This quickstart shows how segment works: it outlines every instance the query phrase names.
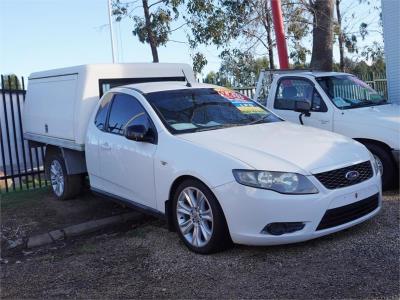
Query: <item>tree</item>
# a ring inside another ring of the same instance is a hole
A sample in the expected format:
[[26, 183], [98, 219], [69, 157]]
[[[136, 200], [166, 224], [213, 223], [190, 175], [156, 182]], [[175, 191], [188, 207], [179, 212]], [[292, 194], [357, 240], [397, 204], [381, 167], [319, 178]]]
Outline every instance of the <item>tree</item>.
[[[380, 47], [376, 47], [376, 45], [369, 45], [364, 47], [364, 49], [360, 49], [359, 43], [360, 39], [364, 40], [371, 31], [378, 32], [383, 36], [381, 7], [379, 3], [381, 1], [359, 0], [335, 0], [335, 4], [337, 20], [336, 24], [334, 26], [334, 33], [337, 37], [340, 57], [339, 68], [340, 71], [348, 71], [352, 67], [345, 63], [350, 61], [346, 59], [346, 52], [354, 54], [353, 57], [359, 57], [368, 59], [372, 57], [379, 57], [381, 54]], [[377, 30], [375, 27], [371, 28], [372, 23], [376, 23], [366, 16], [375, 15], [373, 14], [379, 11], [379, 26]], [[360, 10], [363, 13], [358, 14], [358, 10], [355, 11], [351, 8], [363, 6]], [[378, 50], [375, 54], [374, 50]]]
[[344, 71], [344, 34], [342, 30], [342, 18], [341, 14], [340, 7], [341, 0], [336, 0], [336, 6], [337, 22], [338, 24], [337, 29], [338, 41], [339, 45], [340, 61], [340, 70], [343, 71]]
[[[133, 20], [134, 27], [132, 32], [134, 36], [137, 36], [140, 42], [149, 44], [152, 52], [153, 62], [159, 62], [158, 47], [166, 44], [169, 40], [171, 32], [183, 26], [183, 25], [175, 29], [171, 29], [171, 23], [179, 18], [178, 8], [185, 0], [152, 0], [137, 0], [130, 2], [123, 2], [120, 0], [115, 0], [113, 3], [113, 15], [116, 16], [116, 21], [121, 21], [123, 17], [127, 17]], [[142, 14], [138, 13], [138, 9], [142, 9]]]
[[333, 6], [334, 8], [333, 0], [310, 0], [310, 9], [313, 15], [313, 42], [311, 62], [311, 68], [316, 70], [331, 71], [333, 63]]
[[216, 72], [212, 71], [210, 71], [206, 76], [203, 81], [204, 83], [213, 84], [217, 84], [218, 74]]
[[254, 86], [261, 69], [268, 68], [269, 62], [266, 57], [262, 57], [256, 58], [248, 52], [243, 52], [238, 49], [234, 49], [232, 50], [226, 50], [222, 52], [220, 56], [222, 60], [221, 65], [219, 71], [219, 78], [223, 78], [225, 82], [229, 82], [231, 86], [232, 85], [236, 87], [243, 87]]
[[18, 90], [22, 89], [21, 83], [18, 77], [14, 74], [9, 74], [7, 75], [3, 75], [2, 80], [3, 78], [2, 88], [12, 90]]
[[[256, 56], [268, 56], [269, 68], [275, 68], [274, 61], [274, 53], [275, 43], [272, 32], [272, 18], [270, 4], [270, 0], [190, 0], [187, 6], [188, 15], [186, 19], [191, 30], [189, 38], [191, 48], [195, 49], [200, 45], [214, 45], [221, 49], [221, 53], [236, 49], [247, 55]], [[291, 0], [282, 0], [282, 6], [290, 50], [292, 58], [304, 63], [307, 53], [307, 49], [301, 45], [302, 38], [305, 37], [309, 29], [309, 22], [303, 12], [307, 11], [301, 3], [297, 3]], [[197, 52], [196, 55], [202, 55]]]

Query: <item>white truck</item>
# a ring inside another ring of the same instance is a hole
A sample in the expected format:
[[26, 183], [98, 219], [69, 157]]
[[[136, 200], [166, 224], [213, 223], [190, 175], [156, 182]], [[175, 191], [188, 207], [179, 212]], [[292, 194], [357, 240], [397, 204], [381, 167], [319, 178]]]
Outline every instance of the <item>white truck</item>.
[[382, 96], [367, 84], [351, 74], [334, 72], [320, 72], [304, 70], [261, 70], [254, 99], [258, 101], [279, 116], [288, 121], [315, 127], [345, 135], [358, 141], [366, 146], [376, 158], [382, 174], [382, 182], [385, 190], [398, 183], [400, 148], [400, 106], [389, 102]]
[[84, 176], [88, 175], [91, 189], [95, 192], [166, 219], [171, 230], [175, 230], [188, 248], [199, 253], [211, 253], [228, 247], [232, 242], [253, 245], [267, 245], [291, 243], [307, 240], [342, 230], [372, 218], [380, 211], [382, 198], [379, 168], [372, 154], [361, 143], [337, 134], [286, 122], [256, 102], [241, 94], [218, 86], [196, 83], [193, 72], [187, 64], [125, 64], [121, 65], [89, 65], [37, 73], [30, 75], [24, 111], [24, 135], [30, 142], [46, 145], [45, 168], [55, 195], [60, 199], [72, 198], [80, 192]]

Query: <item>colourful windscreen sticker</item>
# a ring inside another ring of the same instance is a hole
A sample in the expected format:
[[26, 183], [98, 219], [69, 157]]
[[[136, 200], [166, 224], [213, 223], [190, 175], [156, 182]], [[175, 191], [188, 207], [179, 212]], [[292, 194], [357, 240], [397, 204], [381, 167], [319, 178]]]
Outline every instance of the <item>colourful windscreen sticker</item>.
[[230, 100], [243, 100], [248, 101], [251, 99], [246, 96], [235, 91], [225, 88], [216, 88], [215, 91], [220, 95]]
[[218, 93], [218, 94], [227, 99], [231, 101], [233, 105], [239, 109], [242, 113], [247, 114], [260, 113], [264, 113], [264, 110], [249, 98], [246, 96], [235, 91], [229, 89], [223, 88], [218, 88], [214, 90]]

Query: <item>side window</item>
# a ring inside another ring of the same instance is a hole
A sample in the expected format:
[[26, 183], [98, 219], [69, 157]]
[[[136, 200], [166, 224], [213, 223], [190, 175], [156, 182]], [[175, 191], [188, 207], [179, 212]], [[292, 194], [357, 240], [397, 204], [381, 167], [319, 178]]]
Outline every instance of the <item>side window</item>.
[[327, 111], [327, 108], [324, 102], [314, 87], [308, 80], [298, 79], [284, 79], [279, 82], [277, 92], [275, 99], [274, 108], [278, 109], [287, 110], [295, 110], [295, 101], [306, 101], [310, 103], [311, 109], [313, 111], [321, 111], [319, 112]]
[[148, 118], [146, 113], [143, 108], [140, 104], [137, 99], [129, 95], [123, 94], [116, 94], [113, 101], [109, 117], [108, 126], [108, 131], [115, 134], [123, 135], [126, 127], [130, 125], [135, 125], [139, 122], [143, 122], [143, 120], [146, 120], [148, 125]]
[[322, 112], [327, 112], [327, 107], [325, 103], [319, 93], [315, 90], [314, 91], [312, 102], [311, 111]]
[[105, 131], [106, 129], [106, 124], [107, 114], [114, 94], [113, 93], [109, 93], [104, 96], [102, 100], [95, 118], [94, 122], [98, 129]]

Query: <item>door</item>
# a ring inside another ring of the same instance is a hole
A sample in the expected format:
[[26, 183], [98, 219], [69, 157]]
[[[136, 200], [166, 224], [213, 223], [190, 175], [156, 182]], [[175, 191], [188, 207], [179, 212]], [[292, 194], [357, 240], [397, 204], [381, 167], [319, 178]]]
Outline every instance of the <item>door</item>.
[[283, 77], [278, 83], [273, 107], [275, 112], [284, 119], [299, 124], [299, 113], [294, 110], [296, 101], [306, 101], [311, 105], [310, 116], [303, 116], [303, 123], [306, 125], [332, 131], [333, 129], [333, 114], [332, 110], [329, 110], [325, 102], [314, 85], [309, 79], [298, 77]]
[[137, 99], [130, 95], [119, 93], [114, 96], [108, 117], [106, 130], [102, 132], [99, 144], [100, 173], [105, 191], [132, 201], [152, 208], [156, 208], [155, 194], [154, 171], [153, 161], [157, 146], [155, 143], [143, 142], [138, 142], [129, 140], [124, 136], [125, 128], [131, 125], [142, 125], [148, 128], [152, 128], [155, 134], [156, 130], [147, 113]]

